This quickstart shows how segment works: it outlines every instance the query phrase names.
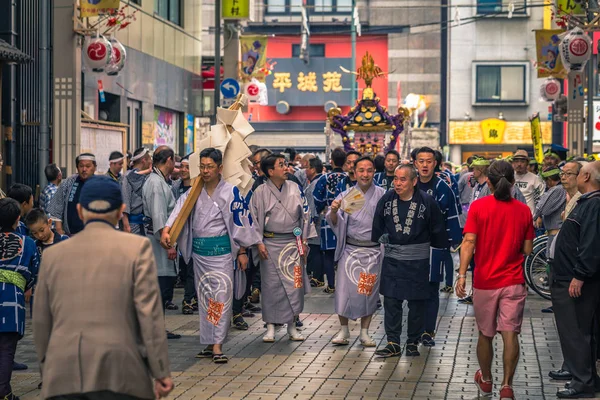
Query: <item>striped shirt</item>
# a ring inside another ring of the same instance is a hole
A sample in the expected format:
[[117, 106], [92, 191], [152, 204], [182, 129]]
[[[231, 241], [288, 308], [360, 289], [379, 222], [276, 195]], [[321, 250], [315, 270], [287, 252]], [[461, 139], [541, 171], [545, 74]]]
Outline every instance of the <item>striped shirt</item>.
[[534, 221], [541, 216], [545, 227], [548, 230], [555, 230], [561, 228], [562, 224], [561, 214], [565, 208], [566, 204], [566, 192], [564, 188], [560, 183], [558, 185], [551, 188], [542, 195], [535, 209], [533, 217]]

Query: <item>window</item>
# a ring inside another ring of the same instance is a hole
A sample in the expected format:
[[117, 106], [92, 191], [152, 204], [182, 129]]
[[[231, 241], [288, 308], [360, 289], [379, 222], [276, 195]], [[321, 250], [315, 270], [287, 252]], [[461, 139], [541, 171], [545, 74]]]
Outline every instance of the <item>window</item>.
[[524, 63], [511, 63], [503, 64], [479, 63], [474, 65], [475, 84], [474, 93], [474, 104], [483, 105], [489, 104], [496, 105], [500, 103], [509, 104], [527, 104], [527, 78], [528, 64]]
[[527, 0], [516, 2], [512, 0], [477, 0], [477, 14], [508, 14], [509, 10], [509, 5], [511, 2], [516, 3], [514, 6], [513, 14], [522, 15], [527, 15]]
[[[323, 44], [310, 44], [309, 47], [309, 56], [312, 57], [325, 57], [325, 45]], [[292, 47], [292, 58], [296, 58], [300, 57], [300, 47], [302, 47], [298, 44], [293, 44]]]
[[129, 0], [131, 4], [132, 3], [137, 5], [141, 5], [141, 0]]
[[[352, 14], [352, 0], [305, 0], [309, 15], [314, 14]], [[300, 14], [303, 0], [265, 0], [267, 14]]]
[[181, 21], [180, 16], [181, 16], [180, 7], [181, 0], [154, 0], [154, 5], [155, 13], [161, 17], [177, 25], [181, 25]]

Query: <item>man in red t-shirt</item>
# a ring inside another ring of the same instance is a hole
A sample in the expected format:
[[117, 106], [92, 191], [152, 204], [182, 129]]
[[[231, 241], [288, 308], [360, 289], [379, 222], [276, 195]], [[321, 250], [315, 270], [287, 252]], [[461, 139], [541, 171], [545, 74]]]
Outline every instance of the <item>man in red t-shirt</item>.
[[473, 283], [473, 304], [479, 332], [477, 351], [480, 368], [475, 375], [475, 382], [482, 395], [491, 395], [493, 388], [491, 370], [493, 355], [492, 341], [496, 333], [500, 331], [504, 344], [504, 376], [500, 393], [501, 399], [514, 399], [512, 381], [519, 357], [519, 348], [518, 335], [520, 333], [527, 290], [525, 283], [523, 268], [524, 255], [531, 254], [534, 236], [532, 216], [527, 206], [512, 198], [511, 191], [514, 181], [514, 172], [511, 165], [504, 161], [496, 161], [490, 167], [488, 173], [488, 184], [493, 194], [472, 202], [464, 229], [465, 236], [461, 248], [460, 267], [455, 291], [460, 298], [466, 295], [465, 284], [466, 273], [474, 253], [477, 267], [474, 272]]

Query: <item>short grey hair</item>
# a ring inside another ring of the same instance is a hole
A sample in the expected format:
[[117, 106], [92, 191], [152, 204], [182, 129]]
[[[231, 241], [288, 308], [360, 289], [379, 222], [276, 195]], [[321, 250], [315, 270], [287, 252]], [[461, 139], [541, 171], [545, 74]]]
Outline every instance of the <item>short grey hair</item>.
[[409, 176], [411, 180], [417, 178], [417, 171], [412, 164], [401, 164], [396, 167], [395, 172], [404, 169], [408, 171], [409, 171]]

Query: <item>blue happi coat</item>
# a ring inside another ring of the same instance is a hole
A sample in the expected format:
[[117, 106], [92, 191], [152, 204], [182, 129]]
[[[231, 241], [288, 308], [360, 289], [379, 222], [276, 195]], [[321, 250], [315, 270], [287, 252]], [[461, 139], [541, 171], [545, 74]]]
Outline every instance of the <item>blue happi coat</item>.
[[417, 187], [433, 197], [436, 201], [443, 215], [449, 242], [446, 249], [441, 249], [433, 248], [432, 251], [430, 277], [430, 282], [439, 282], [443, 281], [445, 267], [446, 263], [452, 263], [452, 258], [448, 249], [450, 246], [457, 247], [462, 241], [462, 232], [459, 220], [459, 208], [457, 204], [456, 195], [448, 184], [443, 180], [435, 175], [429, 182], [425, 183], [418, 180]]
[[[316, 183], [313, 195], [315, 207], [317, 214], [320, 214], [330, 206], [337, 196], [337, 190], [340, 183], [346, 176], [346, 175], [341, 168], [335, 168], [330, 172], [323, 175]], [[322, 218], [321, 225], [321, 250], [336, 250], [337, 241], [334, 233], [324, 217]]]
[[16, 332], [23, 337], [25, 330], [25, 321], [26, 313], [24, 291], [15, 284], [3, 282], [7, 280], [2, 278], [3, 271], [9, 271], [16, 272], [22, 276], [26, 283], [25, 291], [32, 287], [39, 268], [39, 255], [34, 240], [16, 232], [0, 232], [0, 332]]
[[345, 176], [345, 177], [341, 179], [336, 188], [336, 197], [338, 196], [345, 191], [356, 185], [356, 181], [352, 181], [348, 175]]

